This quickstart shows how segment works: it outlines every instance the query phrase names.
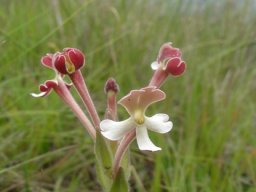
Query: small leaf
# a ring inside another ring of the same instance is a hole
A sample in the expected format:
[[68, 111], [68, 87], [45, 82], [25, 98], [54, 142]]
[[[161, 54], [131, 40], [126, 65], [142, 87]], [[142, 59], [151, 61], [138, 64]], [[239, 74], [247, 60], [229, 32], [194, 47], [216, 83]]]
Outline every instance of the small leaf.
[[111, 166], [112, 168], [112, 154], [109, 148], [109, 145], [99, 131], [98, 130], [96, 134], [95, 153], [97, 162], [96, 163], [96, 168], [98, 179], [99, 182], [104, 190], [104, 191], [108, 191], [111, 185], [112, 181]]
[[108, 143], [106, 142], [104, 138], [99, 131], [97, 131], [96, 136], [96, 140], [95, 149], [96, 157], [99, 162], [105, 169], [110, 170], [112, 165], [112, 155], [109, 149]]
[[110, 192], [128, 192], [129, 187], [128, 186], [128, 181], [126, 179], [124, 171], [122, 167], [120, 167], [115, 178], [115, 180], [114, 180], [110, 190]]

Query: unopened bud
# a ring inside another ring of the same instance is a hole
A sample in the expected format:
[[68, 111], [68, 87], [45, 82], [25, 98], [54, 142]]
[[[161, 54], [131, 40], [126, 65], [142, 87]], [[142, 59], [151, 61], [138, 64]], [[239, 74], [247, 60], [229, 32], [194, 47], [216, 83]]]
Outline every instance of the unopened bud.
[[79, 50], [74, 48], [65, 48], [63, 52], [60, 53], [60, 52], [55, 53], [53, 57], [53, 63], [56, 70], [62, 74], [71, 74], [80, 69], [84, 65], [85, 57], [83, 53]]
[[119, 87], [114, 78], [110, 78], [106, 81], [105, 85], [104, 90], [106, 94], [110, 92], [111, 91], [115, 93], [118, 93], [119, 91]]
[[174, 76], [177, 76], [182, 75], [185, 70], [186, 67], [185, 62], [180, 59], [181, 58], [176, 57], [176, 58], [169, 59], [166, 63], [166, 69], [165, 71]]

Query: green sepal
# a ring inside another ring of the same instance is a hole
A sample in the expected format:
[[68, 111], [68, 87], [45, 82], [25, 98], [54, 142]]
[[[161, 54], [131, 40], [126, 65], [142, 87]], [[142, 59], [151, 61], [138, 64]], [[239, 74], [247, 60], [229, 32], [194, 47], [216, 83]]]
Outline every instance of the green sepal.
[[120, 167], [116, 175], [115, 180], [114, 180], [110, 190], [110, 192], [128, 192], [129, 188], [128, 185], [128, 181], [126, 179], [125, 173], [122, 167]]

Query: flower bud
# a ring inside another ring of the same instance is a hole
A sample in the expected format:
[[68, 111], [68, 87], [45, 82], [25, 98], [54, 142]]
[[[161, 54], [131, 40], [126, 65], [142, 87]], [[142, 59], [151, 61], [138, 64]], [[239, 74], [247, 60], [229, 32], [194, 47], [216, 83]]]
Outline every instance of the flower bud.
[[118, 93], [119, 91], [119, 87], [114, 78], [109, 78], [106, 82], [104, 89], [105, 93], [107, 93], [111, 91], [115, 93]]
[[85, 57], [83, 53], [78, 49], [74, 48], [66, 48], [64, 49], [64, 53], [66, 56], [67, 60], [75, 66], [75, 70], [79, 70], [84, 65], [85, 61]]
[[71, 74], [80, 69], [84, 65], [85, 57], [83, 53], [79, 50], [74, 48], [65, 48], [61, 53], [59, 52], [55, 53], [53, 57], [53, 63], [56, 70], [62, 74]]
[[186, 66], [184, 61], [183, 61], [178, 57], [170, 59], [166, 62], [166, 70], [165, 68], [166, 72], [167, 72], [172, 75], [175, 76], [181, 75], [185, 70], [186, 67], [184, 66]]

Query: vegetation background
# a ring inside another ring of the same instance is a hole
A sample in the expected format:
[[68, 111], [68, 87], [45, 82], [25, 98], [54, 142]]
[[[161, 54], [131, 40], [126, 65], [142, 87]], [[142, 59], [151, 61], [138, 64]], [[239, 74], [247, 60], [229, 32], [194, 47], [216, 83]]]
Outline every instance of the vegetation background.
[[[66, 192], [101, 191], [96, 179], [92, 142], [85, 133], [81, 125], [67, 107], [60, 101], [54, 92], [46, 98], [34, 99], [28, 93], [37, 92], [39, 84], [54, 77], [53, 72], [40, 66], [40, 57], [49, 52], [54, 52], [65, 47], [78, 47], [86, 53], [86, 65], [82, 70], [91, 94], [102, 118], [105, 108], [105, 96], [102, 88], [107, 78], [113, 76], [120, 85], [119, 99], [131, 90], [145, 86], [153, 74], [149, 64], [155, 60], [161, 44], [171, 41], [175, 47], [179, 47], [187, 64], [186, 73], [181, 77], [168, 79], [162, 89], [167, 93], [167, 99], [151, 107], [148, 112], [148, 116], [160, 111], [170, 115], [175, 127], [169, 134], [161, 135], [152, 132], [150, 136], [155, 144], [162, 147], [162, 151], [154, 153], [139, 151], [134, 141], [131, 147], [131, 160], [133, 167], [131, 181], [132, 191], [210, 192], [221, 191], [237, 191], [256, 192], [256, 66], [256, 4], [254, 0], [237, 1], [233, 0], [220, 1], [164, 0], [139, 0], [135, 1], [117, 0], [47, 0], [43, 1], [27, 0], [0, 0], [0, 174], [0, 192]], [[120, 107], [120, 119], [127, 117], [127, 113]]]

